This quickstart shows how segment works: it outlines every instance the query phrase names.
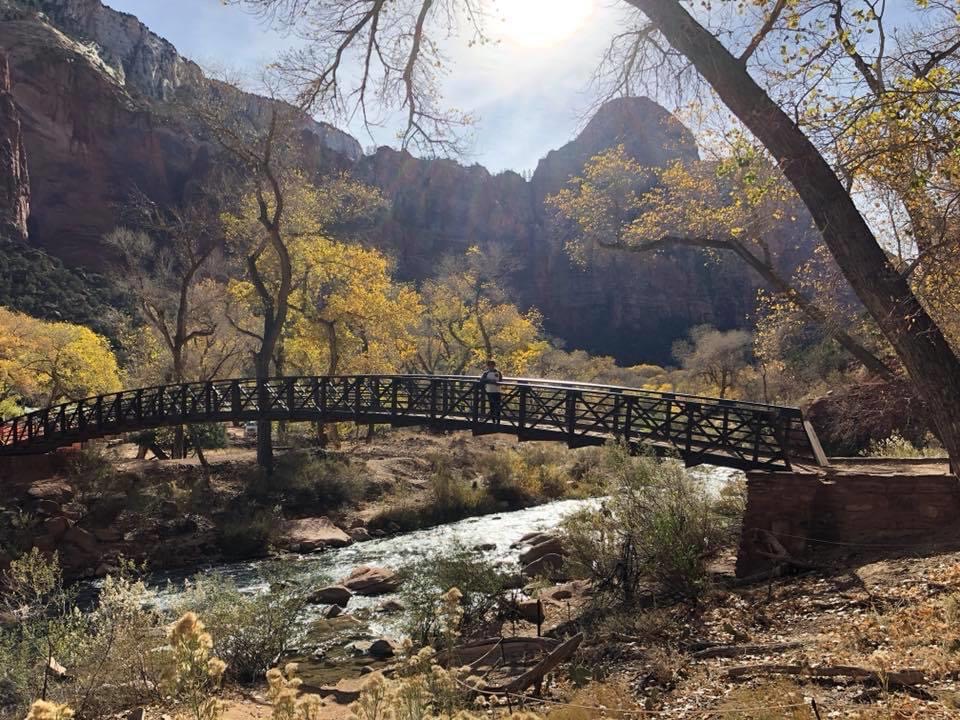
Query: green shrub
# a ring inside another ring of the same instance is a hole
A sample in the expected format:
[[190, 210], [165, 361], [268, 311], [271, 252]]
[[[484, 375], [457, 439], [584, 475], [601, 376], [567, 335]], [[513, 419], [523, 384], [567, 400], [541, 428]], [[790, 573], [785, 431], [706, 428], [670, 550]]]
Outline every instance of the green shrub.
[[[146, 607], [146, 590], [143, 583], [134, 579], [136, 568], [123, 562], [120, 574], [105, 578], [94, 608], [85, 614], [76, 607], [76, 592], [64, 586], [58, 558], [47, 559], [35, 549], [12, 564], [4, 577], [6, 610], [18, 621], [0, 627], [0, 696], [5, 714], [23, 717], [30, 701], [45, 694], [47, 699], [72, 706], [79, 717], [108, 717], [132, 706], [155, 701], [153, 689], [159, 679], [159, 666], [150, 650], [162, 642], [159, 617]], [[51, 657], [69, 671], [64, 678], [57, 680], [49, 670]]]
[[704, 589], [707, 581], [706, 562], [730, 537], [729, 522], [715, 512], [712, 499], [677, 461], [631, 456], [623, 446], [613, 446], [607, 451], [603, 466], [608, 476], [610, 497], [599, 510], [587, 510], [570, 517], [563, 525], [572, 568], [595, 581], [599, 589], [615, 591], [628, 601], [632, 599], [644, 579], [655, 581], [665, 590], [694, 597]]
[[282, 518], [279, 508], [253, 508], [241, 500], [228, 510], [218, 525], [218, 544], [225, 557], [236, 559], [261, 556], [269, 550], [274, 533]]
[[101, 445], [94, 443], [84, 447], [77, 452], [71, 453], [67, 465], [67, 471], [68, 477], [79, 485], [84, 493], [93, 493], [109, 491], [115, 487], [117, 473], [109, 455]]
[[479, 463], [487, 491], [496, 502], [504, 503], [515, 509], [530, 504], [535, 500], [537, 488], [533, 473], [518, 452], [511, 450], [502, 452], [492, 452], [482, 457]]
[[23, 553], [30, 549], [35, 532], [32, 528], [36, 524], [37, 520], [35, 516], [18, 508], [7, 509], [0, 507], [0, 550], [13, 558], [19, 557]]
[[463, 614], [460, 629], [462, 635], [469, 636], [489, 620], [507, 586], [507, 576], [494, 564], [478, 552], [457, 543], [452, 548], [415, 562], [400, 571], [404, 581], [400, 593], [407, 610], [404, 626], [405, 632], [418, 644], [439, 646], [443, 641], [443, 596], [449, 589], [456, 588], [462, 593], [461, 603]]
[[273, 473], [268, 476], [257, 470], [250, 484], [249, 491], [252, 496], [261, 501], [274, 501], [282, 507], [305, 513], [324, 513], [338, 510], [346, 506], [354, 505], [367, 496], [370, 486], [363, 477], [363, 466], [343, 458], [320, 456], [304, 451], [296, 451], [278, 457]]
[[435, 457], [433, 461], [433, 469], [430, 478], [431, 501], [432, 505], [431, 518], [434, 522], [447, 522], [466, 517], [480, 510], [483, 498], [482, 493], [475, 485], [464, 478], [462, 473], [453, 469], [446, 457]]
[[[226, 425], [222, 423], [198, 423], [184, 429], [184, 439], [188, 449], [192, 447], [195, 438], [202, 450], [221, 449], [227, 447], [227, 434]], [[127, 439], [131, 442], [141, 445], [151, 445], [155, 444], [168, 452], [172, 451], [175, 443], [176, 427], [165, 427], [130, 434]]]
[[264, 674], [290, 647], [295, 638], [298, 614], [305, 605], [303, 589], [291, 581], [289, 575], [277, 574], [270, 578], [271, 586], [269, 591], [252, 594], [241, 593], [230, 578], [214, 575], [196, 575], [178, 601], [175, 614], [194, 611], [201, 617], [214, 640], [213, 652], [227, 663], [227, 677], [246, 683], [262, 680]]
[[406, 493], [402, 487], [387, 508], [371, 518], [368, 524], [371, 528], [385, 529], [394, 526], [404, 531], [419, 529], [491, 512], [496, 509], [495, 504], [484, 490], [473, 480], [468, 480], [461, 469], [453, 467], [451, 460], [448, 456], [438, 454], [430, 457], [432, 465], [429, 480], [430, 493], [427, 501], [418, 503], [405, 497]]
[[884, 440], [872, 442], [864, 454], [869, 457], [893, 458], [900, 459], [923, 458], [933, 458], [946, 457], [946, 453], [938, 444], [935, 438], [931, 438], [926, 447], [919, 447], [895, 432]]

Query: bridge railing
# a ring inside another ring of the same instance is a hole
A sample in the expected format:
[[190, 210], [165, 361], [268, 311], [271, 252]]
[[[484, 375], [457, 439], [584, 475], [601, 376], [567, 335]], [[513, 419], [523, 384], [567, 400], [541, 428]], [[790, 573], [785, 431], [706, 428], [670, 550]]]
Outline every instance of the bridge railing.
[[155, 427], [185, 423], [259, 419], [368, 422], [401, 425], [425, 424], [477, 432], [510, 432], [523, 439], [561, 440], [572, 446], [599, 444], [610, 438], [679, 454], [690, 464], [711, 462], [740, 467], [789, 468], [792, 459], [808, 463], [813, 455], [799, 409], [629, 388], [527, 378], [507, 378], [501, 386], [502, 408], [499, 423], [491, 419], [486, 396], [478, 379], [455, 376], [400, 375], [363, 375], [222, 380], [145, 388], [61, 404], [0, 423], [0, 454], [38, 453], [77, 441]]

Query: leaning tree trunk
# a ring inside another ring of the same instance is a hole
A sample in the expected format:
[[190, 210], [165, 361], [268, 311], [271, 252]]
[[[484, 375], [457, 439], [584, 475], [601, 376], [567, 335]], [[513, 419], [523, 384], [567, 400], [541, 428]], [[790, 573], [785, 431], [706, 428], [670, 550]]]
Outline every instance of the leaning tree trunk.
[[627, 0], [646, 15], [674, 48], [686, 56], [727, 106], [769, 150], [806, 205], [842, 273], [896, 351], [922, 399], [926, 402], [932, 422], [938, 429], [954, 470], [960, 470], [960, 363], [942, 333], [917, 299], [905, 279], [896, 271], [834, 171], [804, 133], [751, 77], [746, 67], [688, 13], [677, 0]]

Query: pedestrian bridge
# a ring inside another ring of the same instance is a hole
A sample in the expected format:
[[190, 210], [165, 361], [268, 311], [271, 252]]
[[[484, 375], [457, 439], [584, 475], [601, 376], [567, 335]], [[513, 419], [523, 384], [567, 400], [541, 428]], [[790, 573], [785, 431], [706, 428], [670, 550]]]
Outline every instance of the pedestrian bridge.
[[796, 408], [629, 388], [539, 379], [509, 378], [502, 383], [502, 412], [499, 424], [488, 416], [487, 398], [476, 378], [456, 376], [393, 375], [357, 375], [218, 380], [135, 389], [61, 404], [0, 422], [0, 456], [42, 454], [79, 442], [154, 428], [196, 423], [273, 420], [424, 426], [444, 430], [470, 430], [476, 434], [509, 433], [523, 440], [561, 441], [572, 447], [599, 445], [611, 440], [626, 442], [633, 449], [679, 456], [688, 466], [706, 463], [748, 470], [789, 470], [794, 465], [823, 465], [827, 462], [811, 427]]

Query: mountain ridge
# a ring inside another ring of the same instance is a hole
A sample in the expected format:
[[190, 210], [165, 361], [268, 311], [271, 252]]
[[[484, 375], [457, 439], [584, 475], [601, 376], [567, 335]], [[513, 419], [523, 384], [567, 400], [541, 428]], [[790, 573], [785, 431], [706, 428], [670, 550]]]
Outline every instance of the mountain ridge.
[[[725, 257], [707, 267], [705, 255], [695, 249], [679, 249], [652, 255], [605, 252], [588, 268], [573, 264], [543, 199], [561, 188], [592, 155], [619, 144], [642, 165], [655, 166], [698, 156], [692, 133], [663, 108], [649, 98], [621, 98], [603, 105], [576, 138], [542, 157], [529, 181], [511, 171], [493, 174], [479, 164], [465, 165], [449, 159], [416, 158], [407, 151], [384, 147], [365, 155], [355, 137], [304, 115], [303, 163], [313, 173], [345, 170], [380, 189], [389, 202], [389, 212], [365, 239], [394, 256], [401, 279], [420, 282], [434, 274], [443, 257], [462, 255], [471, 245], [503, 247], [518, 262], [507, 288], [516, 303], [541, 310], [546, 331], [572, 347], [615, 356], [623, 362], [669, 361], [671, 343], [694, 325], [708, 323], [723, 329], [748, 326], [760, 282], [736, 261]], [[214, 82], [133, 16], [112, 10], [97, 0], [0, 0], [0, 44], [10, 59], [13, 98], [19, 113], [30, 176], [29, 242], [72, 264], [101, 270], [110, 262], [101, 238], [119, 222], [118, 209], [133, 186], [161, 205], [178, 203], [217, 161], [209, 147], [190, 136], [187, 119], [176, 115], [168, 98], [185, 83]], [[275, 101], [234, 89], [261, 114]], [[801, 251], [785, 261], [791, 264], [806, 255]]]

